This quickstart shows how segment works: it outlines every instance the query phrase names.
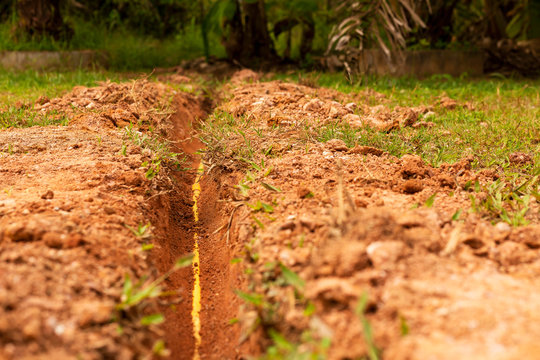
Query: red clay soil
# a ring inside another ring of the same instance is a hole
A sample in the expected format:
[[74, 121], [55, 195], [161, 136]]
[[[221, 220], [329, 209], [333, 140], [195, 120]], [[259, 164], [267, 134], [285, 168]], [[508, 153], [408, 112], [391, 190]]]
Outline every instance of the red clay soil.
[[231, 322], [237, 315], [241, 302], [232, 290], [242, 288], [244, 280], [240, 269], [231, 265], [231, 252], [228, 244], [231, 240], [227, 238], [227, 226], [229, 219], [223, 211], [221, 204], [217, 202], [218, 189], [222, 186], [221, 179], [210, 174], [202, 181], [202, 189], [199, 232], [199, 243], [201, 258], [201, 282], [202, 294], [201, 333], [202, 343], [200, 353], [202, 359], [234, 359], [239, 357], [238, 341], [240, 334], [240, 327]]
[[[153, 272], [146, 263], [147, 253], [141, 250], [141, 244], [124, 225], [136, 226], [149, 220], [145, 214], [148, 208], [144, 193], [151, 188], [139, 167], [143, 159], [138, 148], [130, 148], [127, 156], [118, 155], [122, 142], [120, 138], [106, 133], [96, 133], [69, 127], [34, 127], [25, 129], [12, 129], [0, 132], [1, 144], [11, 144], [14, 150], [9, 156], [2, 156], [0, 177], [3, 190], [1, 194], [0, 242], [1, 292], [0, 298], [2, 357], [9, 359], [40, 358], [71, 358], [78, 354], [87, 358], [100, 358], [110, 356], [130, 357], [148, 350], [153, 340], [152, 333], [128, 330], [127, 336], [121, 336], [116, 332], [117, 324], [111, 322], [114, 306], [120, 300], [125, 274], [137, 279]], [[132, 346], [130, 336], [140, 345]]]
[[[348, 123], [351, 127], [356, 128], [367, 126], [383, 131], [388, 131], [394, 128], [414, 125], [417, 121], [420, 114], [424, 114], [431, 110], [428, 106], [409, 108], [398, 107], [391, 109], [381, 104], [370, 106], [349, 95], [334, 90], [323, 88], [315, 88], [303, 85], [278, 81], [261, 83], [253, 83], [233, 88], [231, 92], [234, 98], [231, 102], [222, 105], [221, 108], [236, 116], [247, 115], [248, 119], [253, 116], [258, 122], [265, 121], [267, 125], [296, 126], [309, 123], [309, 119], [316, 119], [319, 124], [341, 121]], [[255, 78], [244, 73], [233, 77], [233, 84], [237, 84], [245, 79], [251, 82]]]
[[[199, 222], [194, 226], [192, 215], [191, 185], [194, 179], [193, 172], [190, 172], [189, 182], [185, 181], [183, 174], [176, 178], [184, 196], [172, 195], [168, 201], [155, 204], [153, 208], [169, 218], [168, 233], [158, 238], [165, 240], [153, 258], [162, 272], [166, 272], [175, 259], [193, 251], [194, 232], [198, 233], [200, 257], [200, 278], [202, 291], [201, 330], [202, 343], [199, 352], [202, 359], [234, 359], [237, 355], [237, 344], [236, 340], [239, 336], [239, 327], [231, 324], [230, 320], [236, 317], [240, 302], [232, 290], [241, 287], [241, 277], [230, 265], [230, 256], [226, 245], [227, 241], [223, 228], [220, 228], [223, 216], [220, 205], [217, 201], [216, 188], [220, 186], [220, 180], [211, 176], [203, 177], [201, 185], [202, 193], [198, 203], [199, 209]], [[165, 328], [168, 347], [171, 351], [170, 359], [192, 359], [194, 340], [191, 313], [191, 291], [193, 287], [193, 277], [190, 269], [175, 273], [169, 278], [168, 285], [169, 289], [187, 289], [186, 298], [188, 303], [173, 309], [167, 308]], [[203, 147], [192, 128], [205, 114], [200, 112], [204, 104], [190, 97], [176, 97], [176, 112], [172, 117], [173, 128], [170, 132], [169, 138], [179, 139], [177, 150], [191, 155]], [[201, 160], [199, 156], [193, 154], [190, 158], [190, 167], [195, 170]]]
[[[263, 132], [264, 145], [282, 144], [265, 159], [265, 169], [260, 172], [250, 169], [255, 178], [247, 183], [250, 188], [246, 197], [232, 187], [246, 180], [242, 164], [233, 165], [235, 152], [246, 140], [233, 138], [225, 147], [225, 158], [209, 154], [225, 184], [219, 196], [231, 213], [235, 209], [233, 226], [235, 257], [241, 257], [249, 271], [248, 290], [271, 304], [278, 304], [275, 313], [262, 306], [247, 306], [239, 315], [250, 347], [243, 356], [262, 354], [272, 342], [267, 331], [274, 328], [294, 344], [309, 332], [312, 340], [299, 349], [318, 351], [321, 338], [332, 339], [327, 358], [332, 359], [350, 359], [368, 356], [362, 321], [354, 312], [363, 293], [369, 295], [366, 316], [373, 328], [374, 342], [384, 359], [536, 359], [540, 350], [537, 339], [540, 335], [540, 215], [538, 202], [532, 200], [527, 217], [531, 225], [514, 228], [503, 222], [491, 222], [470, 210], [470, 196], [486, 196], [468, 189], [467, 183], [489, 184], [498, 177], [494, 170], [473, 171], [470, 159], [433, 169], [416, 156], [409, 155], [399, 159], [372, 148], [359, 146], [349, 150], [341, 140], [331, 140], [325, 144], [301, 142], [302, 127], [328, 121], [328, 106], [317, 115], [308, 106], [319, 93], [321, 102], [328, 104], [325, 90], [275, 82], [262, 84], [247, 84], [233, 89], [231, 99], [221, 107], [237, 115], [239, 122], [249, 118], [249, 127]], [[305, 283], [301, 290], [283, 284], [283, 271], [278, 264], [282, 264], [298, 274]], [[309, 303], [315, 306], [313, 314], [304, 312]], [[261, 148], [253, 135], [254, 154]], [[459, 208], [463, 210], [458, 219], [452, 218]], [[282, 128], [276, 130], [275, 117]], [[266, 210], [259, 203], [271, 205]], [[427, 200], [434, 196], [433, 205]]]
[[[55, 126], [5, 130], [0, 132], [3, 153], [0, 158], [0, 274], [0, 359], [101, 359], [105, 358], [130, 359], [149, 355], [157, 338], [166, 338], [176, 358], [190, 358], [193, 345], [190, 310], [191, 268], [181, 269], [167, 280], [173, 295], [162, 301], [177, 304], [175, 314], [162, 326], [144, 326], [139, 323], [141, 316], [160, 311], [164, 307], [154, 299], [147, 300], [141, 305], [122, 311], [114, 309], [121, 302], [125, 276], [130, 276], [134, 283], [141, 279], [146, 284], [171, 268], [176, 259], [192, 252], [191, 172], [173, 172], [164, 167], [159, 175], [151, 181], [146, 178], [143, 164], [151, 155], [147, 150], [123, 140], [122, 126], [134, 122], [142, 132], [151, 125], [177, 143], [175, 149], [191, 151], [200, 145], [191, 139], [190, 125], [206, 115], [199, 100], [188, 94], [176, 94], [164, 85], [143, 81], [123, 84], [108, 83], [96, 88], [79, 88], [59, 99], [40, 99], [35, 107], [37, 111], [57, 110], [69, 116], [70, 125], [66, 127]], [[138, 238], [129, 230], [150, 222], [152, 231]], [[141, 245], [153, 241], [155, 248], [146, 252]], [[173, 111], [166, 106], [169, 96], [174, 96]], [[187, 159], [187, 166], [196, 159]], [[125, 144], [125, 156], [121, 153]]]
[[[304, 343], [298, 350], [325, 353], [328, 359], [349, 359], [366, 357], [365, 327], [355, 310], [363, 294], [369, 295], [365, 316], [373, 328], [375, 346], [382, 351], [382, 359], [538, 359], [540, 328], [540, 216], [538, 202], [530, 202], [529, 225], [515, 228], [470, 212], [470, 196], [486, 196], [469, 190], [468, 183], [490, 184], [499, 175], [493, 170], [473, 171], [470, 158], [434, 169], [412, 154], [399, 159], [374, 148], [359, 146], [349, 149], [340, 139], [322, 144], [302, 137], [309, 128], [333, 121], [390, 131], [397, 126], [416, 126], [419, 114], [431, 108], [386, 108], [330, 90], [279, 82], [257, 83], [258, 75], [245, 71], [233, 76], [229, 100], [219, 107], [248, 124], [244, 136], [252, 136], [254, 151], [273, 145], [262, 171], [251, 170], [254, 179], [246, 181], [246, 166], [234, 155], [246, 142], [240, 135], [225, 138], [221, 154], [205, 152], [199, 224], [193, 222], [191, 187], [201, 145], [192, 127], [210, 111], [202, 100], [159, 83], [142, 80], [123, 84], [105, 83], [95, 88], [78, 88], [58, 99], [39, 99], [34, 111], [56, 110], [69, 116], [69, 125], [2, 130], [0, 138], [0, 359], [133, 359], [151, 355], [156, 340], [165, 338], [172, 359], [192, 359], [194, 342], [191, 320], [192, 269], [180, 269], [167, 278], [164, 289], [174, 293], [172, 297], [147, 299], [140, 304], [120, 311], [127, 276], [146, 285], [170, 269], [177, 259], [193, 251], [193, 232], [200, 236], [202, 298], [201, 359], [240, 359], [259, 355], [272, 345], [270, 330], [283, 334], [291, 343]], [[132, 124], [141, 135], [151, 128], [170, 140], [173, 151], [186, 153], [185, 172], [163, 166], [159, 175], [151, 180], [144, 176], [153, 151], [127, 141], [124, 126]], [[145, 326], [140, 323], [142, 316], [164, 311], [165, 324]], [[265, 305], [249, 305], [234, 294], [235, 288], [260, 297]], [[152, 231], [139, 237], [127, 228], [151, 222]], [[234, 187], [242, 181], [250, 183], [247, 196]], [[327, 351], [320, 345], [323, 338], [332, 340]], [[153, 243], [153, 250], [143, 250], [142, 244]], [[285, 271], [293, 270], [300, 280]], [[265, 136], [253, 135], [255, 129]]]

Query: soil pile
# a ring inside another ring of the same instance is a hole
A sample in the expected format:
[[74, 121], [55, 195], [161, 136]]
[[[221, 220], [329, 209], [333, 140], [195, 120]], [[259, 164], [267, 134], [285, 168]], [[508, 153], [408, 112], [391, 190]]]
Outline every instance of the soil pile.
[[80, 86], [76, 87], [69, 93], [59, 98], [51, 99], [41, 97], [34, 106], [35, 111], [46, 112], [61, 112], [70, 116], [70, 124], [95, 130], [106, 128], [112, 129], [133, 124], [145, 130], [152, 126], [160, 125], [171, 114], [170, 107], [171, 98], [177, 93], [165, 84], [142, 79], [126, 83], [105, 82], [96, 87], [89, 88]]
[[[535, 358], [536, 341], [540, 328], [531, 316], [539, 311], [540, 252], [537, 243], [540, 236], [539, 202], [531, 201], [527, 226], [515, 227], [492, 220], [471, 206], [471, 196], [478, 204], [489, 195], [473, 190], [494, 182], [499, 176], [492, 170], [472, 171], [472, 158], [434, 168], [412, 155], [396, 158], [374, 148], [359, 146], [349, 149], [342, 140], [331, 140], [325, 144], [300, 142], [292, 130], [283, 130], [301, 123], [339, 121], [350, 113], [346, 106], [334, 101], [338, 96], [298, 85], [273, 83], [243, 85], [234, 90], [232, 99], [221, 107], [229, 110], [246, 130], [238, 141], [232, 138], [223, 148], [229, 158], [208, 158], [224, 169], [225, 185], [220, 194], [223, 200], [234, 200], [234, 227], [236, 256], [242, 257], [249, 275], [248, 294], [241, 295], [248, 305], [239, 316], [243, 325], [243, 338], [249, 345], [251, 355], [266, 351], [272, 345], [279, 351], [327, 355], [331, 359], [361, 358], [375, 347], [383, 350], [383, 358], [393, 359], [458, 358], [512, 359]], [[265, 153], [264, 163], [257, 157], [249, 171], [230, 172], [247, 142], [251, 145], [253, 154]], [[251, 141], [247, 124], [256, 127], [261, 142]], [[278, 152], [266, 151], [267, 146], [278, 142], [287, 144]], [[373, 331], [373, 340], [366, 333], [366, 319]], [[330, 117], [332, 105], [340, 113]], [[323, 104], [314, 111], [310, 104]], [[261, 126], [261, 119], [271, 126]], [[331, 346], [325, 351], [327, 339]]]
[[[79, 357], [86, 359], [132, 359], [147, 356], [162, 347], [157, 340], [166, 336], [159, 319], [145, 316], [161, 312], [163, 304], [189, 302], [189, 285], [172, 287], [169, 296], [157, 299], [155, 295], [159, 289], [151, 282], [170, 269], [177, 258], [190, 252], [190, 248], [179, 247], [169, 219], [172, 203], [186, 204], [182, 221], [190, 221], [190, 175], [182, 171], [173, 183], [169, 177], [147, 173], [150, 167], [161, 173], [167, 172], [165, 160], [158, 162], [164, 151], [169, 154], [165, 141], [143, 130], [150, 127], [161, 129], [176, 136], [173, 140], [185, 140], [191, 132], [188, 127], [202, 111], [197, 100], [185, 93], [174, 97], [175, 117], [169, 105], [174, 92], [165, 85], [146, 81], [136, 81], [123, 84], [107, 83], [95, 88], [78, 87], [63, 97], [50, 100], [42, 98], [35, 106], [36, 111], [55, 111], [68, 117], [70, 125], [66, 127], [53, 126], [10, 129], [0, 132], [0, 144], [4, 144], [0, 158], [0, 273], [4, 274], [0, 279], [0, 359], [68, 358]], [[130, 139], [121, 126], [135, 124]], [[179, 271], [173, 275], [189, 278], [190, 268]], [[188, 319], [186, 340], [189, 344], [190, 325]], [[152, 251], [162, 254], [159, 258], [151, 257]]]
[[[322, 88], [314, 88], [302, 85], [277, 81], [262, 83], [256, 83], [240, 86], [232, 90], [233, 99], [221, 108], [237, 116], [245, 116], [252, 121], [265, 123], [270, 126], [283, 125], [313, 125], [322, 124], [334, 121], [343, 121], [355, 128], [366, 126], [383, 131], [388, 131], [397, 127], [412, 126], [417, 122], [419, 115], [427, 113], [430, 109], [426, 107], [407, 108], [399, 107], [391, 109], [383, 105], [371, 106], [367, 105], [367, 101], [355, 102], [353, 97], [347, 95], [334, 90]], [[249, 77], [250, 81], [256, 80], [256, 77]], [[237, 78], [241, 81], [241, 75]]]

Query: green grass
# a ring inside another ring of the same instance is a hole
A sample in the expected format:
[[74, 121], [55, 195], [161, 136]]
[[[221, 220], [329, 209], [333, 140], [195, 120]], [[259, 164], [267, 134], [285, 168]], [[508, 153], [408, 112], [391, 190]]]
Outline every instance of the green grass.
[[14, 107], [10, 107], [7, 111], [0, 111], [0, 129], [12, 127], [29, 127], [39, 125], [39, 126], [58, 125], [67, 125], [68, 120], [64, 115], [54, 111], [43, 113], [33, 112], [26, 109], [18, 109]]
[[129, 74], [116, 73], [110, 72], [83, 70], [60, 72], [39, 72], [34, 70], [30, 70], [21, 72], [13, 72], [0, 69], [0, 109], [13, 105], [17, 102], [26, 103], [33, 102], [41, 96], [46, 96], [52, 98], [59, 96], [66, 92], [71, 90], [74, 86], [95, 86], [101, 81], [111, 80], [116, 81], [127, 78]]
[[[434, 166], [438, 166], [443, 162], [453, 163], [466, 156], [474, 155], [476, 168], [499, 166], [508, 167], [508, 154], [519, 151], [533, 155], [535, 162], [540, 163], [540, 106], [540, 81], [498, 78], [477, 80], [439, 75], [423, 80], [404, 78], [367, 77], [361, 81], [350, 83], [340, 74], [303, 74], [301, 78], [314, 82], [318, 85], [353, 94], [364, 90], [371, 89], [384, 95], [384, 104], [389, 107], [406, 106], [433, 105], [434, 115], [428, 119], [435, 123], [435, 127], [418, 129], [408, 128], [394, 130], [388, 134], [375, 131], [368, 128], [355, 130], [343, 124], [332, 124], [316, 129], [319, 141], [325, 141], [335, 138], [341, 138], [350, 146], [357, 144], [378, 147], [396, 156], [401, 156], [407, 153], [418, 154]], [[469, 102], [474, 106], [473, 110], [459, 107], [453, 110], [444, 109], [437, 105], [438, 98], [444, 95], [449, 96], [462, 104]], [[364, 101], [371, 105], [381, 104], [381, 100], [367, 96]], [[277, 78], [288, 78], [282, 75]], [[298, 76], [292, 80], [300, 80]]]
[[[490, 190], [488, 183], [482, 192], [488, 194], [487, 198], [473, 205], [481, 215], [495, 222], [502, 220], [512, 225], [525, 225], [529, 201], [540, 198], [540, 136], [539, 81], [497, 78], [473, 79], [436, 76], [423, 80], [407, 78], [383, 78], [369, 77], [362, 82], [350, 83], [340, 74], [324, 74], [277, 75], [275, 78], [309, 83], [335, 89], [356, 96], [357, 103], [366, 103], [372, 106], [383, 104], [391, 109], [395, 106], [429, 106], [434, 114], [423, 120], [434, 122], [434, 126], [418, 128], [407, 127], [386, 132], [377, 131], [369, 127], [351, 128], [346, 122], [338, 121], [318, 126], [307, 125], [303, 128], [296, 129], [296, 134], [285, 139], [283, 131], [290, 128], [276, 127], [259, 129], [246, 117], [236, 117], [218, 110], [203, 123], [201, 131], [209, 161], [219, 164], [235, 159], [235, 166], [249, 168], [249, 164], [260, 164], [268, 156], [278, 156], [286, 149], [305, 146], [309, 150], [310, 143], [341, 139], [350, 147], [360, 145], [376, 147], [398, 157], [408, 154], [417, 154], [434, 167], [438, 167], [444, 163], [454, 163], [469, 156], [473, 158], [473, 170], [494, 169], [501, 178], [502, 184], [500, 188]], [[512, 163], [510, 158], [514, 152], [526, 153], [532, 157], [532, 162], [520, 164]], [[454, 109], [445, 109], [439, 103], [441, 96], [448, 96], [458, 101], [459, 106]], [[383, 99], [365, 91], [369, 89], [384, 95]]]
[[[160, 136], [152, 131], [145, 133], [140, 132], [131, 125], [124, 128], [124, 139], [140, 147], [144, 150], [147, 150], [149, 154], [149, 159], [141, 164], [141, 167], [146, 169], [145, 175], [147, 179], [151, 180], [159, 174], [161, 169], [165, 167], [175, 170], [183, 170], [182, 166], [186, 161], [185, 156], [179, 158], [181, 154], [172, 152], [170, 149], [170, 144]], [[124, 144], [121, 151], [125, 154], [126, 145]]]
[[[67, 50], [92, 49], [102, 51], [106, 54], [108, 69], [121, 71], [150, 69], [161, 67], [177, 66], [183, 60], [199, 57], [203, 55], [203, 44], [199, 26], [193, 21], [185, 26], [183, 31], [174, 36], [162, 39], [141, 35], [124, 27], [108, 28], [104, 25], [72, 20], [74, 33], [69, 42], [63, 41], [57, 41], [48, 37], [24, 37], [14, 38], [12, 31], [13, 26], [9, 21], [0, 25], [0, 50], [31, 51], [54, 50], [52, 51]], [[222, 57], [226, 55], [217, 35], [210, 34], [209, 45], [213, 56]]]

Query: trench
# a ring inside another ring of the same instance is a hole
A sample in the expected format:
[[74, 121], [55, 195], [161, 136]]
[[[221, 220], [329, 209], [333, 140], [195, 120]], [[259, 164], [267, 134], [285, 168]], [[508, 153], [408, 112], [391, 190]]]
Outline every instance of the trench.
[[230, 248], [225, 235], [228, 218], [222, 211], [218, 197], [223, 185], [219, 175], [205, 171], [201, 158], [196, 152], [202, 148], [202, 144], [194, 135], [192, 129], [197, 127], [193, 109], [186, 108], [185, 99], [177, 98], [173, 103], [176, 111], [171, 118], [173, 128], [169, 135], [169, 140], [176, 145], [174, 151], [181, 151], [187, 155], [190, 170], [173, 174], [178, 190], [158, 198], [152, 206], [156, 223], [156, 247], [151, 260], [162, 274], [173, 266], [175, 260], [190, 253], [194, 254], [192, 267], [182, 269], [172, 274], [167, 281], [167, 289], [180, 291], [181, 300], [178, 304], [165, 306], [163, 310], [166, 320], [162, 327], [164, 338], [170, 351], [170, 359], [237, 359], [237, 346], [240, 333], [239, 326], [231, 323], [231, 319], [235, 318], [240, 301], [234, 294], [234, 289], [239, 287], [240, 277], [237, 269], [231, 267]]

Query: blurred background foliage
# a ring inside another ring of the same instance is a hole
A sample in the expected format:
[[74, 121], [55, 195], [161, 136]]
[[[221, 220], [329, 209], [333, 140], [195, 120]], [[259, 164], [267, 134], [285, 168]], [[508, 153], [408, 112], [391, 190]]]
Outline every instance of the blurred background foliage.
[[45, 50], [96, 49], [105, 51], [109, 57], [109, 64], [114, 69], [135, 69], [177, 65], [183, 60], [205, 56], [209, 58], [226, 58], [246, 66], [260, 66], [264, 63], [294, 63], [305, 67], [322, 66], [324, 58], [333, 55], [344, 57], [356, 54], [363, 49], [377, 47], [389, 54], [404, 49], [482, 49], [495, 58], [517, 57], [512, 62], [523, 61], [525, 55], [529, 68], [540, 56], [540, 0], [92, 0], [0, 0], [0, 50]]

